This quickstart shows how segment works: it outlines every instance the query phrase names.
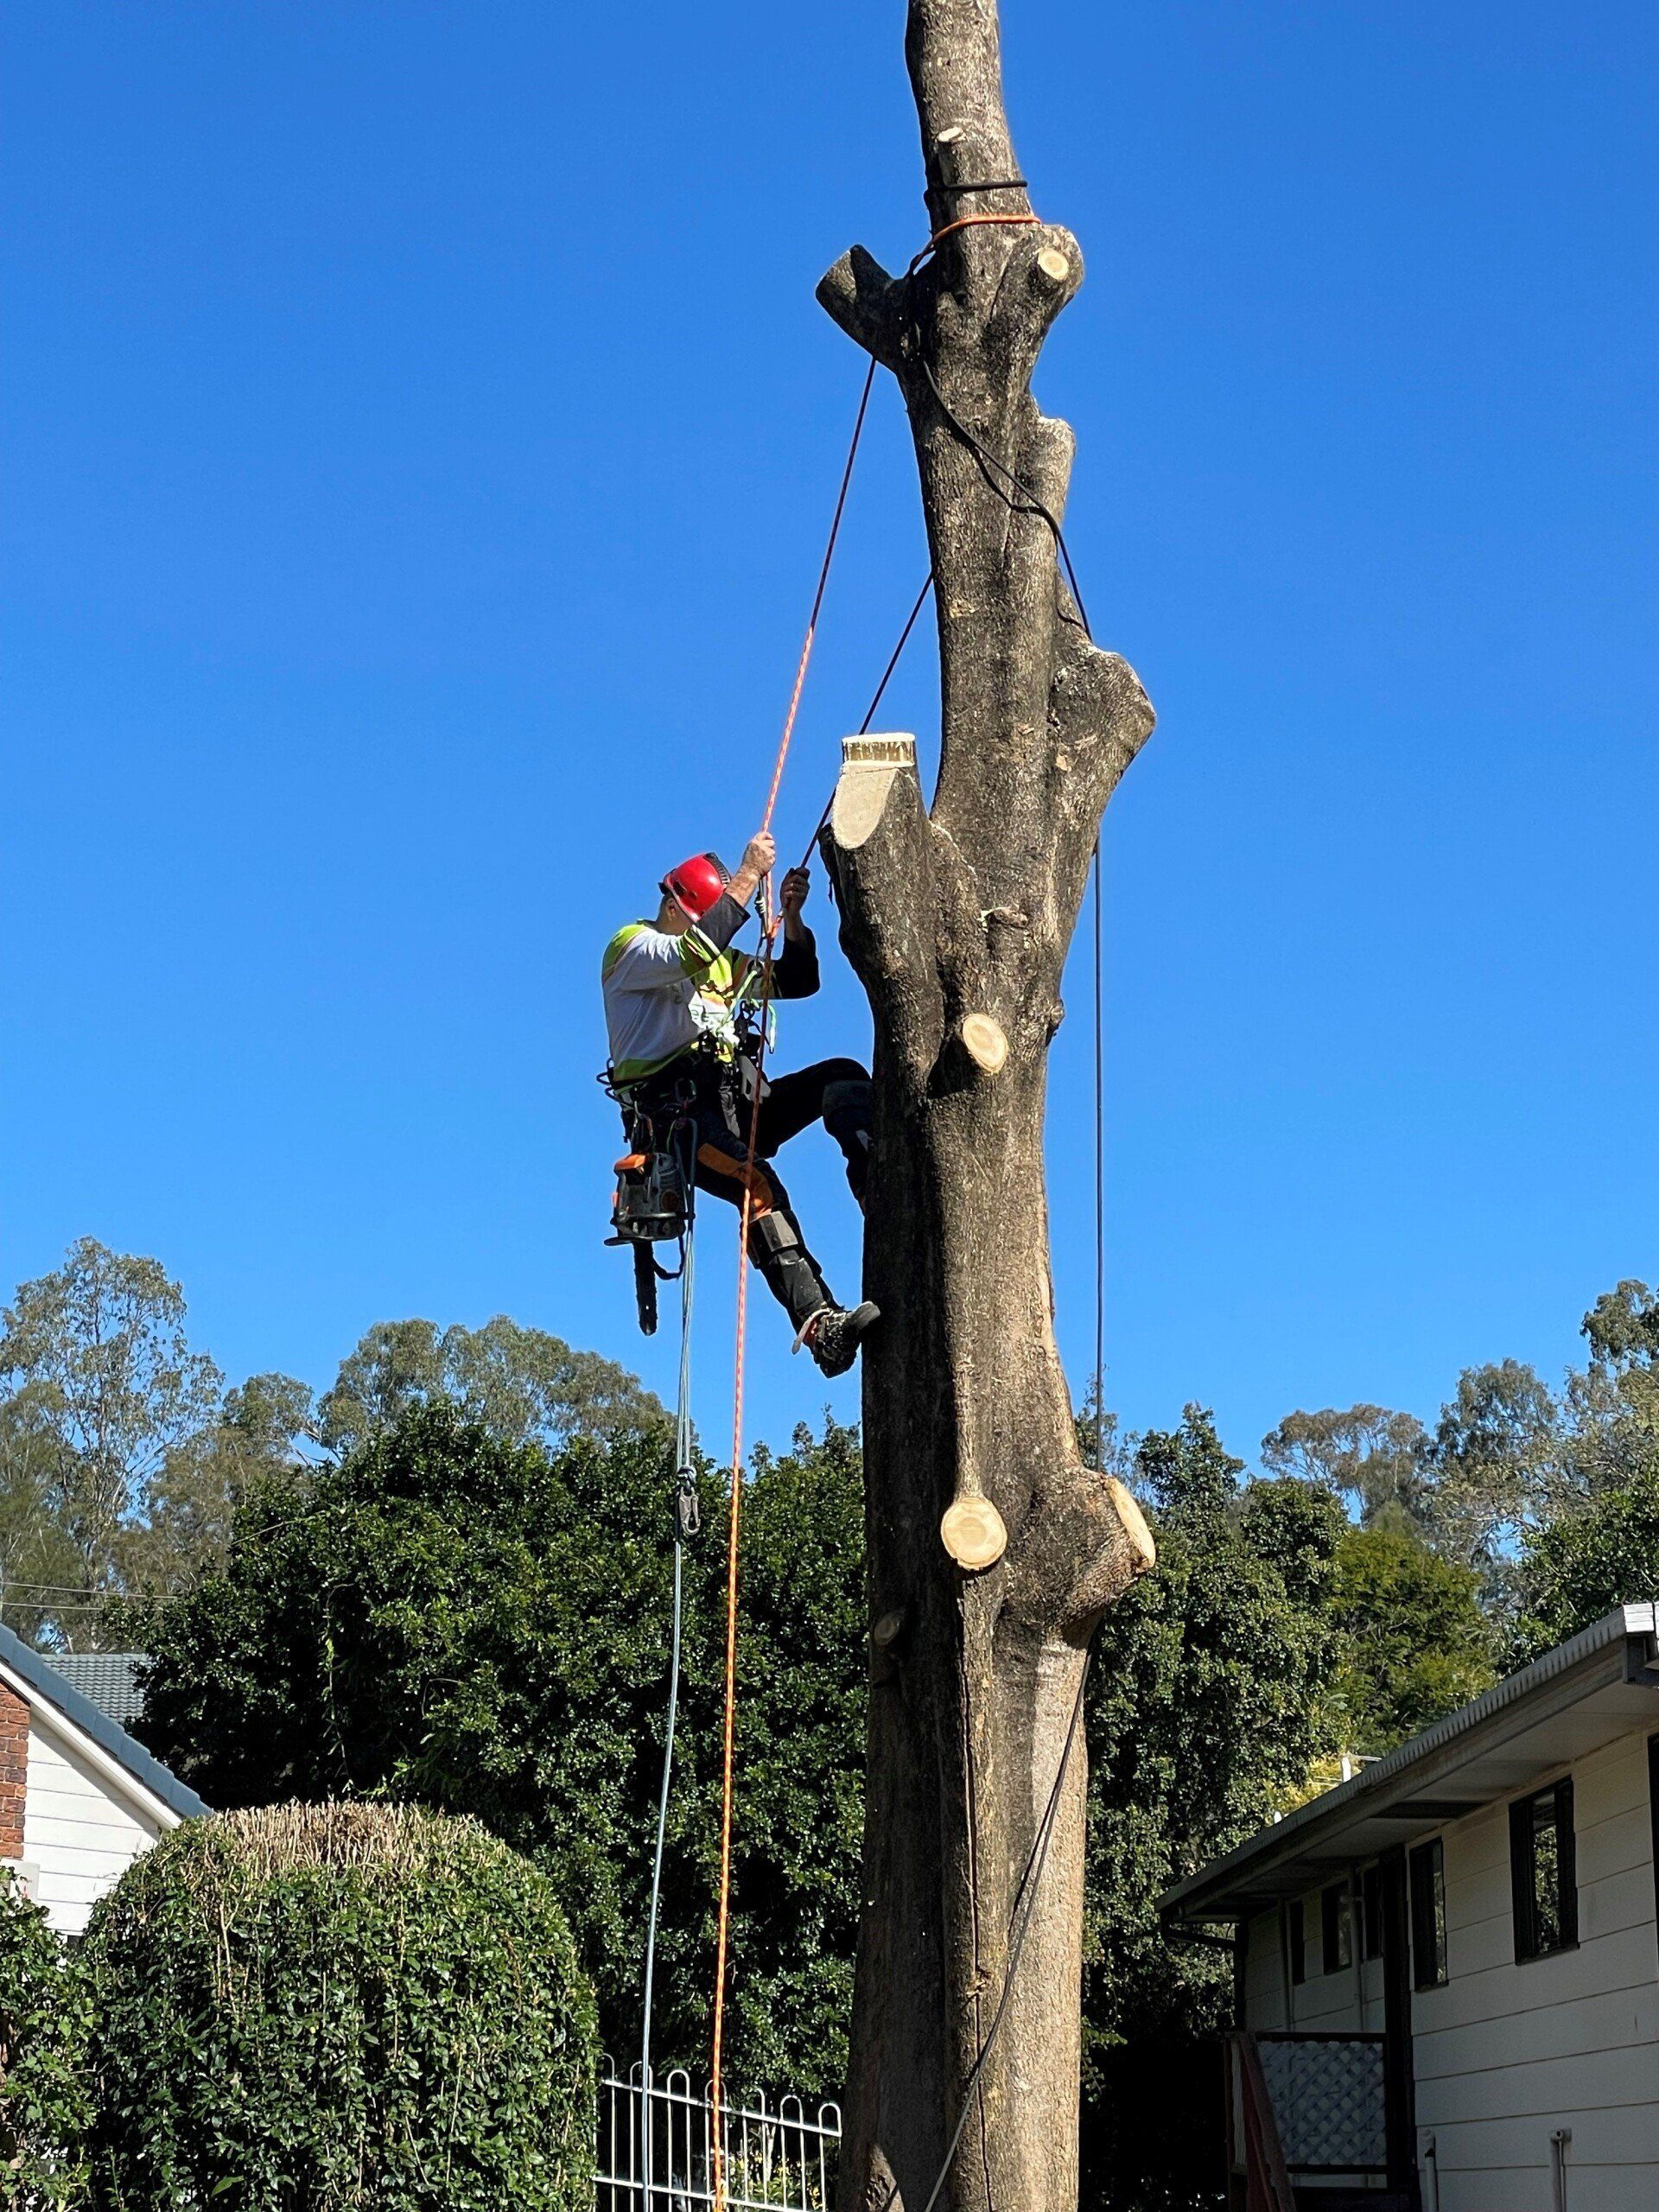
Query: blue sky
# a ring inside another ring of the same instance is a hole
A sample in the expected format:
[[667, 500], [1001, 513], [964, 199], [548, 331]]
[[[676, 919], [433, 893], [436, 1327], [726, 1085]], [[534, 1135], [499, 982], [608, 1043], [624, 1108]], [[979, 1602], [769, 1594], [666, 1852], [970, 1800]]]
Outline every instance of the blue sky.
[[[187, 1287], [196, 1334], [232, 1374], [278, 1366], [319, 1383], [375, 1319], [518, 1317], [632, 1362], [666, 1391], [672, 1347], [634, 1336], [626, 1263], [602, 1245], [614, 1129], [599, 1091], [598, 947], [683, 849], [739, 847], [759, 810], [861, 365], [811, 301], [817, 274], [854, 238], [900, 264], [923, 239], [897, 0], [811, 9], [639, 5], [627, 14], [532, 5], [41, 3], [9, 25], [5, 109], [8, 999], [0, 1277], [41, 1273], [79, 1233], [161, 1256]], [[1070, 532], [1097, 632], [1140, 669], [1161, 724], [1113, 804], [1107, 835], [1109, 1399], [1137, 1427], [1203, 1399], [1244, 1452], [1288, 1408], [1371, 1398], [1431, 1414], [1464, 1363], [1511, 1353], [1558, 1369], [1586, 1304], [1620, 1275], [1659, 1273], [1659, 1040], [1652, 943], [1659, 652], [1655, 499], [1659, 13], [1638, 5], [1007, 3], [1014, 137], [1039, 211], [1077, 230], [1090, 275], [1039, 369], [1039, 397], [1079, 434]], [[925, 567], [912, 467], [893, 394], [879, 391], [779, 820], [785, 846], [803, 841]], [[1080, 1387], [1092, 1332], [1089, 976], [1081, 940], [1053, 1068], [1050, 1173], [1062, 1344]], [[752, 1425], [775, 1440], [856, 1386], [823, 1384], [758, 1308]], [[855, 1230], [828, 1143], [804, 1139], [790, 1178], [839, 1287], [856, 1281]], [[698, 1411], [721, 1441], [732, 1268], [723, 1213], [705, 1256]], [[788, 1013], [780, 1061], [866, 1046], [857, 988], [836, 968], [819, 1001]], [[937, 710], [925, 633], [882, 721], [927, 733]]]

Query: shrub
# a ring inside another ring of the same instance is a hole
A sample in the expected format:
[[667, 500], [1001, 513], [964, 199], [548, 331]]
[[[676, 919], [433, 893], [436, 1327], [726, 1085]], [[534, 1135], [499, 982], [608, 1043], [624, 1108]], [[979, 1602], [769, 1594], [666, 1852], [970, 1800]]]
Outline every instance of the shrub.
[[44, 1912], [30, 1902], [9, 1871], [0, 1870], [0, 2166], [4, 2169], [6, 2204], [22, 2212], [81, 2205], [85, 2201], [85, 2140], [90, 2111], [87, 2090], [87, 2046], [91, 2018], [90, 1985], [77, 1960], [48, 1927]]
[[333, 1804], [263, 1808], [187, 1823], [137, 1862], [94, 1912], [85, 1948], [98, 1985], [92, 2172], [98, 2205], [132, 2212], [224, 2202], [279, 2212], [576, 2212], [590, 2201], [595, 2059], [593, 2000], [548, 1880], [475, 1822], [410, 1807]]

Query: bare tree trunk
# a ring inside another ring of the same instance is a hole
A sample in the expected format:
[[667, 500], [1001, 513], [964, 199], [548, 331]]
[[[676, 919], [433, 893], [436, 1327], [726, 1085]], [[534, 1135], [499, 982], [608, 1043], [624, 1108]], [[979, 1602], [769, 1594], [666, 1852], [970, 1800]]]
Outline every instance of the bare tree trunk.
[[[1054, 532], [949, 421], [945, 408], [1058, 518], [1071, 473], [1071, 434], [1037, 411], [1028, 384], [1044, 336], [1083, 276], [1076, 240], [1055, 226], [992, 224], [956, 229], [921, 271], [893, 281], [856, 246], [823, 279], [818, 297], [837, 323], [897, 376], [910, 412], [937, 583], [944, 702], [940, 772], [930, 810], [912, 768], [846, 773], [825, 844], [842, 903], [843, 941], [874, 1012], [876, 1116], [864, 1286], [885, 1315], [864, 1351], [864, 1441], [873, 1636], [863, 1893], [841, 2195], [842, 2212], [920, 2211], [945, 2158], [970, 2072], [1004, 1986], [1013, 1898], [1059, 1769], [1090, 1638], [1105, 1608], [1153, 1559], [1145, 1522], [1122, 1487], [1082, 1465], [1053, 1333], [1043, 1149], [1047, 1050], [1062, 1016], [1058, 987], [1104, 805], [1154, 720], [1134, 671], [1090, 644], [1058, 573]], [[1085, 1766], [1080, 1740], [1072, 1754], [1024, 1953], [942, 2202], [982, 2212], [1070, 2212], [1076, 2202]], [[1004, 115], [995, 0], [910, 0], [906, 53], [921, 124], [932, 231], [973, 213], [1030, 213]], [[988, 1498], [1009, 1532], [1005, 1555], [980, 1573], [956, 1566], [941, 1543], [941, 1514], [957, 1497]]]

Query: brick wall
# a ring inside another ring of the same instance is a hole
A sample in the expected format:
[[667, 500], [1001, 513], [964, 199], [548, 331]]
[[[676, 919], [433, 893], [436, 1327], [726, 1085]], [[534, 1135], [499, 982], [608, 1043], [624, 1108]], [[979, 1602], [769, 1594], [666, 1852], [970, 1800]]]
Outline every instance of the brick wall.
[[0, 1860], [21, 1860], [24, 1847], [24, 1816], [29, 1724], [29, 1706], [7, 1686], [0, 1682]]

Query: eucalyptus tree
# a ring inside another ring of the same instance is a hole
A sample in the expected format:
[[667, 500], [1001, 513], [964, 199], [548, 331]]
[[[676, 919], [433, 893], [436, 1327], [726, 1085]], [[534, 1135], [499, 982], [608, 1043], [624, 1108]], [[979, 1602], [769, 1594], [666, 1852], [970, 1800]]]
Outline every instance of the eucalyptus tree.
[[930, 801], [902, 742], [850, 744], [824, 843], [842, 912], [842, 940], [874, 1011], [875, 1114], [864, 1286], [885, 1317], [865, 1346], [863, 1405], [872, 1650], [863, 1881], [841, 2192], [848, 2204], [922, 2208], [945, 2166], [951, 2205], [1058, 2212], [1076, 2203], [1085, 1777], [1078, 1705], [1088, 1643], [1105, 1610], [1152, 1561], [1147, 1525], [1122, 1485], [1084, 1464], [1054, 1339], [1043, 1157], [1047, 1052], [1062, 1016], [1060, 984], [1107, 799], [1154, 724], [1133, 670], [1095, 645], [1058, 558], [1073, 438], [1033, 402], [1029, 384], [1045, 336], [1084, 278], [1077, 239], [1033, 214], [1005, 115], [994, 0], [910, 0], [906, 53], [919, 120], [932, 251], [896, 277], [855, 245], [818, 287], [825, 310], [897, 380], [910, 416], [936, 588], [943, 701], [939, 767]]

